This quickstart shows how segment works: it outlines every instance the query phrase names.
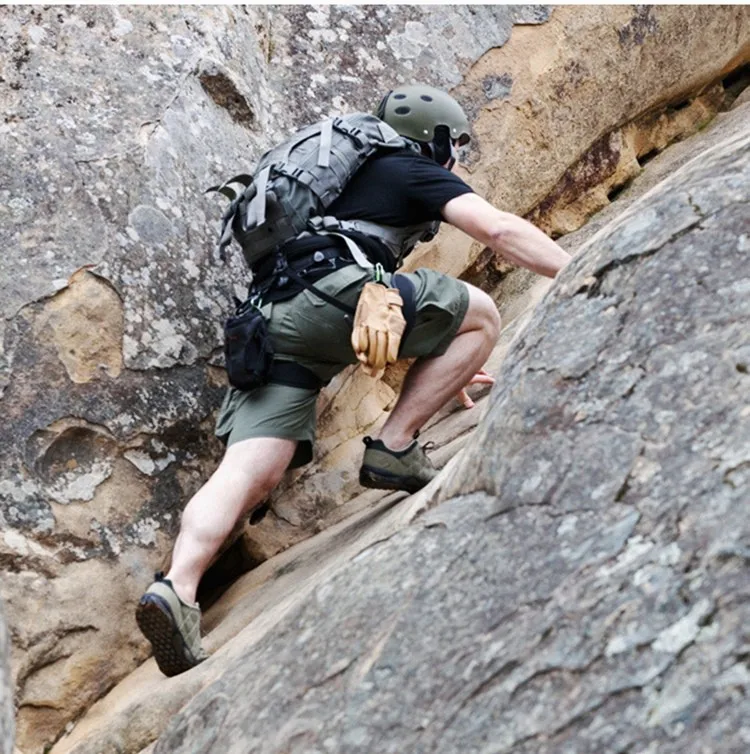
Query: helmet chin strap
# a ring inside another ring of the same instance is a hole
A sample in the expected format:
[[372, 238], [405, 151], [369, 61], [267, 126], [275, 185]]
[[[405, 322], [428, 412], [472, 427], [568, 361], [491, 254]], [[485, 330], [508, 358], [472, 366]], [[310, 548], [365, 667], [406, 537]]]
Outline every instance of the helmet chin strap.
[[432, 140], [428, 144], [431, 156], [437, 163], [451, 169], [455, 163], [457, 155], [450, 137], [450, 132], [446, 126], [438, 126], [435, 130], [435, 134]]
[[455, 165], [457, 161], [457, 151], [455, 147], [451, 142], [450, 147], [450, 154], [446, 156], [445, 151], [433, 142], [421, 142], [425, 149], [423, 150], [428, 152], [427, 156], [442, 166], [446, 167], [446, 169], [451, 170]]
[[448, 170], [452, 170], [455, 165], [457, 161], [458, 153], [456, 148], [451, 141], [451, 155], [448, 162], [445, 166]]

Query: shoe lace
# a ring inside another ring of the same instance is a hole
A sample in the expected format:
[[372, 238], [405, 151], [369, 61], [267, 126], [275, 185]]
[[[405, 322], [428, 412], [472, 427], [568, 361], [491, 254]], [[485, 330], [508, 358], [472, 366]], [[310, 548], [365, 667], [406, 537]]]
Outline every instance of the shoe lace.
[[[422, 452], [425, 453], [435, 448], [435, 444], [433, 441], [429, 441], [424, 444], [421, 447]], [[413, 439], [417, 440], [420, 435], [420, 430], [416, 430], [413, 435]]]

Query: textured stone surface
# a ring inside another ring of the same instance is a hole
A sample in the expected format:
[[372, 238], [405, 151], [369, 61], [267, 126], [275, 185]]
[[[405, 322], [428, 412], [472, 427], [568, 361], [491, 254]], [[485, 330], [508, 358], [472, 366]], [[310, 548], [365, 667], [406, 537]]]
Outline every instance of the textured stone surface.
[[0, 602], [0, 754], [12, 754], [14, 741], [14, 719], [13, 686], [9, 663], [9, 646], [8, 635], [3, 606]]
[[[220, 398], [223, 376], [210, 364], [219, 344], [219, 324], [241, 267], [225, 268], [210, 262], [217, 206], [200, 192], [266, 138], [237, 123], [207, 95], [199, 74], [237, 49], [244, 50], [237, 72], [250, 88], [260, 83], [260, 54], [248, 16], [233, 44], [226, 30], [234, 15], [223, 8], [207, 13], [185, 9], [5, 8], [0, 21], [0, 43], [5, 51], [0, 78], [2, 164], [0, 168], [0, 240], [8, 252], [0, 262], [4, 322], [0, 362], [4, 434], [0, 455], [1, 559], [5, 573], [0, 591], [8, 603], [19, 706], [17, 743], [24, 754], [41, 752], [72, 720], [148, 655], [132, 619], [133, 603], [170, 548], [183, 501], [209, 474], [220, 448], [211, 438], [211, 412]], [[250, 102], [258, 92], [244, 89]]]
[[154, 750], [160, 752], [506, 752], [745, 751], [748, 744], [748, 542], [747, 490], [750, 483], [750, 406], [747, 402], [750, 347], [750, 277], [745, 263], [750, 241], [750, 133], [699, 155], [594, 237], [557, 282], [513, 345], [484, 419], [437, 498], [440, 504], [407, 529], [367, 549], [322, 584], [269, 635], [247, 650], [175, 717]]
[[[0, 557], [5, 573], [0, 590], [7, 603], [19, 704], [19, 745], [25, 754], [38, 752], [147, 654], [132, 620], [133, 602], [170, 550], [179, 510], [215, 464], [221, 447], [211, 439], [212, 415], [221, 395], [220, 319], [246, 280], [238, 256], [222, 266], [211, 255], [220, 203], [201, 190], [246, 167], [278, 137], [308, 120], [340, 110], [371, 108], [385, 85], [420, 79], [453, 89], [478, 120], [467, 173], [480, 191], [503, 202], [506, 183], [523, 211], [550, 194], [565, 171], [576, 167], [599, 138], [620, 144], [610, 132], [662, 102], [690, 96], [744, 58], [748, 11], [741, 7], [712, 9], [548, 8], [542, 6], [118, 7], [16, 6], [0, 13], [0, 43], [7, 53], [0, 61], [0, 243], [11, 251], [0, 258], [0, 398], [5, 430], [0, 448]], [[249, 524], [246, 539], [254, 563], [374, 503], [372, 496], [355, 499], [359, 434], [381, 421], [398, 388], [398, 373], [373, 391], [370, 381], [347, 374], [323, 396], [318, 472], [289, 480], [265, 517]], [[468, 243], [448, 232], [427, 263], [458, 273], [470, 262]], [[514, 289], [506, 285], [505, 313], [521, 312], [528, 280]], [[455, 449], [457, 427], [436, 425], [446, 459]], [[589, 103], [593, 88], [603, 106], [596, 119], [581, 118], [581, 99]], [[598, 67], [595, 80], [567, 64], [580, 59], [593, 67], [597, 58], [616, 62]], [[659, 145], [683, 133], [668, 119], [652, 142]], [[681, 116], [689, 129], [702, 122], [691, 104]], [[515, 115], [500, 128], [495, 116], [510, 107]], [[531, 135], [556, 146], [539, 152]], [[551, 132], [549, 109], [560, 104], [556, 124]], [[510, 127], [515, 148], [506, 149]], [[587, 211], [598, 205], [582, 197]]]
[[[728, 112], [719, 113], [709, 126], [703, 129], [692, 137], [678, 142], [649, 160], [640, 174], [617, 194], [616, 200], [598, 213], [582, 228], [565, 236], [559, 242], [567, 249], [578, 248], [647, 192], [680, 167], [692, 159], [698, 154], [722, 141], [731, 139], [747, 133], [747, 124], [750, 117], [750, 99], [740, 97]], [[750, 93], [750, 87], [744, 91]]]

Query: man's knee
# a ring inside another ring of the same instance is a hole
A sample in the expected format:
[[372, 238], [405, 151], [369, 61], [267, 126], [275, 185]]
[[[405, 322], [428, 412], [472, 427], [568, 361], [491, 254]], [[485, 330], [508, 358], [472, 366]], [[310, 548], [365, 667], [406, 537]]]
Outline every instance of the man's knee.
[[487, 293], [476, 287], [467, 284], [469, 289], [469, 306], [460, 332], [468, 330], [482, 330], [488, 339], [494, 343], [499, 336], [501, 328], [501, 318], [494, 301]]
[[292, 458], [296, 445], [296, 441], [276, 438], [253, 438], [238, 442], [228, 447], [221, 465], [223, 472], [243, 477], [246, 485], [251, 486], [256, 494], [265, 497], [273, 491], [280, 481]]

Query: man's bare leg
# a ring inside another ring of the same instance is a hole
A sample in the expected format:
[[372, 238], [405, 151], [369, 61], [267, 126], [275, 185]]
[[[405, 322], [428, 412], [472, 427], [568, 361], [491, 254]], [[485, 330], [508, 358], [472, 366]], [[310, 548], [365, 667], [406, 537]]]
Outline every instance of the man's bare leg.
[[278, 484], [294, 454], [297, 441], [277, 438], [253, 438], [238, 442], [228, 447], [222, 462], [204, 486], [190, 500], [183, 513], [180, 532], [175, 544], [170, 571], [167, 575], [179, 597], [188, 604], [194, 603], [199, 582], [214, 556], [239, 519], [263, 501]]
[[470, 298], [467, 312], [455, 338], [445, 353], [439, 357], [419, 359], [407, 373], [399, 399], [379, 435], [379, 439], [392, 450], [399, 450], [407, 447], [413, 440], [414, 433], [450, 399], [462, 389], [485, 363], [497, 341], [500, 332], [501, 320], [494, 302], [488, 295], [476, 287], [466, 284], [469, 289]]

